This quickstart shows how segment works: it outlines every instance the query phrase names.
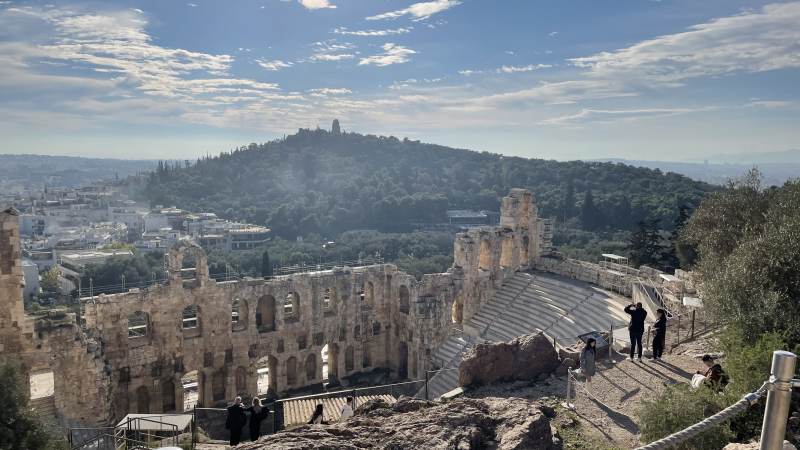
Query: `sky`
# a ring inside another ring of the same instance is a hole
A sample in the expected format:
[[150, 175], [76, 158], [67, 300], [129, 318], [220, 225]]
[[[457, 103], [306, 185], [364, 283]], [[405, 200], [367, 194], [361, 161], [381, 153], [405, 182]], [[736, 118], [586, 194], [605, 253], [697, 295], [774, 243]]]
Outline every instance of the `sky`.
[[691, 161], [707, 155], [774, 152], [800, 147], [800, 1], [764, 2], [733, 0], [436, 0], [417, 2], [402, 0], [161, 0], [40, 2], [0, 0], [0, 153], [30, 153], [137, 159], [191, 159], [255, 142], [266, 142], [302, 128], [328, 127], [338, 117], [344, 130], [398, 137], [502, 154], [562, 160], [608, 158]]

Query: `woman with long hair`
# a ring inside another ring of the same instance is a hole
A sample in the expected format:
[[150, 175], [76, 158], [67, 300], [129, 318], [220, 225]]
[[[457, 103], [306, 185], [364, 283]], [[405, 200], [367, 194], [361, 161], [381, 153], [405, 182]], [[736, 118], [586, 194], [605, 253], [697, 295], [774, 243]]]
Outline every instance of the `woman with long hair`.
[[596, 374], [596, 367], [595, 363], [596, 357], [596, 340], [590, 337], [587, 341], [585, 346], [581, 352], [580, 359], [580, 370], [586, 378], [586, 382], [591, 382], [591, 378]]

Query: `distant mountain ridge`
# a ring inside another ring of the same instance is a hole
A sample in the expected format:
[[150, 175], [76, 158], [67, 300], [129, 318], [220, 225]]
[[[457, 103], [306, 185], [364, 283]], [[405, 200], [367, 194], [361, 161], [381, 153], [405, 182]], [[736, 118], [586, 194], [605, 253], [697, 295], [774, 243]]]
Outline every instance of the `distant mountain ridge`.
[[0, 185], [5, 189], [20, 188], [40, 188], [44, 185], [66, 187], [74, 187], [101, 180], [112, 180], [118, 177], [122, 179], [133, 174], [153, 170], [158, 161], [113, 159], [23, 154], [0, 154]]

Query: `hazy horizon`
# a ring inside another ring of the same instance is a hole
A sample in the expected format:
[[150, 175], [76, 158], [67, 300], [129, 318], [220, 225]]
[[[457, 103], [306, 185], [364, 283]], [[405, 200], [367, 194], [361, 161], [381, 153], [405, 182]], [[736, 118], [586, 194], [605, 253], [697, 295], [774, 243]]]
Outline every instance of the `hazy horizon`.
[[2, 114], [0, 154], [39, 154], [132, 159], [194, 159], [249, 143], [269, 141], [302, 128], [327, 127], [337, 117], [345, 130], [396, 137], [506, 155], [560, 160], [621, 158], [631, 160], [690, 162], [727, 154], [761, 154], [799, 148], [800, 76], [800, 1], [625, 1], [602, 4], [591, 2], [541, 4], [524, 0], [435, 0], [418, 2], [395, 0], [268, 0], [169, 2], [150, 0], [49, 2], [0, 0], [0, 110]]

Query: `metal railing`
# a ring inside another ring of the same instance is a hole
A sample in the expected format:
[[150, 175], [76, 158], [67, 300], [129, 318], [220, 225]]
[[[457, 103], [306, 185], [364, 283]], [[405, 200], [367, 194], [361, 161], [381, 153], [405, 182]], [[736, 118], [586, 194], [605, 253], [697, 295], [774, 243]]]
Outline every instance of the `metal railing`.
[[[159, 416], [182, 415], [186, 414], [158, 414], [151, 417], [134, 417], [114, 427], [102, 427], [88, 428], [75, 427], [67, 429], [67, 439], [71, 450], [89, 449], [94, 450], [114, 450], [134, 448], [154, 448], [166, 446], [178, 446], [181, 432], [176, 425], [155, 419]], [[191, 448], [194, 448], [194, 438], [191, 443]], [[191, 427], [194, 428], [194, 420]]]
[[354, 260], [343, 260], [313, 263], [307, 263], [303, 262], [299, 264], [284, 266], [276, 266], [273, 270], [273, 276], [282, 276], [300, 273], [327, 271], [342, 267], [363, 267], [384, 264], [384, 258], [380, 256], [373, 256], [371, 257], [361, 258]]

